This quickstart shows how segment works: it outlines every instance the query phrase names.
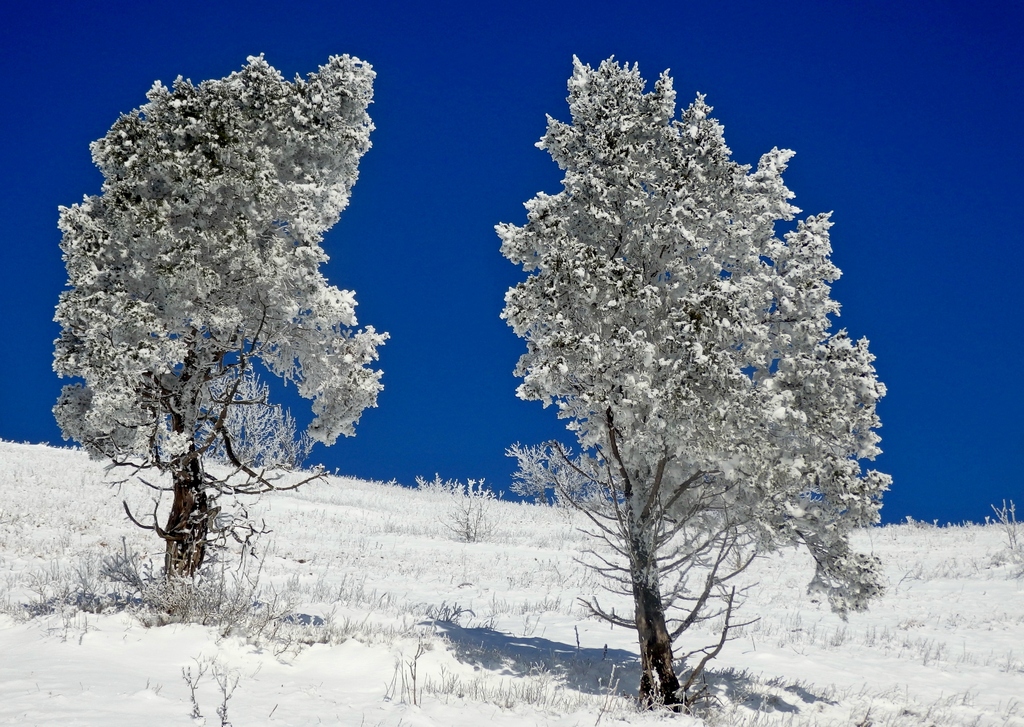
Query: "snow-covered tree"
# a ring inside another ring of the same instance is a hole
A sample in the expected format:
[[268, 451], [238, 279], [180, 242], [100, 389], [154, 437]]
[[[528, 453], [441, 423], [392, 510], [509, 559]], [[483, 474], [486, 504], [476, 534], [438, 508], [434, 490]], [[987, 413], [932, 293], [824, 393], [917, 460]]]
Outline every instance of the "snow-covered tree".
[[540, 143], [564, 171], [563, 191], [530, 200], [526, 225], [498, 225], [503, 254], [531, 275], [507, 293], [503, 317], [528, 346], [517, 367], [520, 398], [554, 404], [583, 449], [573, 458], [558, 445], [512, 450], [520, 459], [520, 480], [536, 489], [552, 483], [589, 516], [595, 532], [612, 546], [595, 564], [634, 597], [635, 613], [629, 619], [590, 602], [595, 614], [638, 629], [642, 664], [641, 699], [676, 704], [692, 699], [693, 678], [681, 684], [673, 662], [673, 642], [719, 598], [725, 625], [719, 645], [704, 651], [705, 657], [717, 654], [731, 627], [736, 594], [729, 581], [757, 553], [795, 542], [807, 546], [819, 566], [813, 583], [839, 613], [860, 609], [881, 590], [875, 559], [849, 550], [850, 529], [876, 522], [889, 476], [860, 467], [879, 453], [875, 406], [886, 390], [877, 380], [866, 340], [852, 341], [844, 331], [831, 332], [830, 316], [839, 314], [828, 285], [840, 275], [830, 261], [829, 215], [809, 216], [780, 238], [775, 227], [798, 214], [781, 176], [793, 152], [774, 149], [763, 156], [755, 170], [732, 161], [719, 124], [701, 95], [677, 118], [672, 79], [664, 73], [648, 93], [637, 69], [608, 60], [595, 69], [576, 60], [569, 84], [570, 124], [551, 119]]
[[[312, 402], [313, 416], [308, 432], [313, 439], [331, 445], [341, 433], [350, 437], [363, 409], [376, 405], [381, 373], [370, 367], [387, 335], [368, 327], [357, 331], [354, 293], [329, 286], [319, 268], [328, 258], [320, 242], [348, 203], [360, 158], [369, 148], [373, 72], [369, 64], [348, 56], [334, 56], [317, 72], [289, 83], [260, 56], [229, 77], [195, 84], [179, 78], [170, 89], [157, 82], [147, 95], [148, 103], [117, 120], [105, 137], [91, 144], [92, 158], [104, 176], [102, 193], [61, 211], [59, 224], [69, 284], [55, 311], [63, 332], [55, 345], [55, 371], [84, 382], [65, 386], [54, 412], [65, 436], [81, 443], [95, 457], [171, 473], [173, 501], [163, 527], [154, 513], [150, 528], [166, 541], [167, 574], [193, 575], [203, 560], [216, 510], [212, 501], [223, 492], [256, 492], [274, 487], [232, 447], [231, 409], [250, 405], [236, 394], [255, 358]], [[240, 485], [219, 480], [205, 471], [203, 456], [222, 450], [245, 476]]]
[[[269, 386], [261, 380], [251, 366], [241, 372], [212, 381], [210, 385], [210, 406], [214, 411], [204, 421], [198, 433], [199, 442], [209, 438], [219, 418], [215, 410], [229, 403], [222, 425], [227, 436], [213, 437], [214, 444], [207, 452], [207, 456], [230, 466], [235, 461], [248, 463], [252, 468], [289, 470], [299, 467], [308, 455], [314, 443], [306, 432], [299, 433], [296, 421], [289, 411], [280, 405], [271, 403]], [[234, 380], [241, 375], [242, 381]]]

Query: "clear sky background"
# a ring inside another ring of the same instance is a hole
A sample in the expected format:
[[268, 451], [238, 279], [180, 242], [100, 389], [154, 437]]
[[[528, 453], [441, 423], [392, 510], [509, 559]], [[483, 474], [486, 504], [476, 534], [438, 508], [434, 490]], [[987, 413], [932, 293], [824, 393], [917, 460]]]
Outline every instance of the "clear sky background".
[[393, 2], [9, 2], [0, 11], [0, 367], [0, 439], [61, 444], [50, 410], [62, 385], [51, 370], [54, 307], [66, 278], [58, 247], [57, 208], [99, 192], [101, 181], [87, 149], [122, 114], [142, 104], [153, 80], [223, 78], [259, 52], [288, 77], [313, 71], [332, 54], [350, 53], [370, 62], [378, 73], [371, 114], [377, 127], [349, 208], [326, 240], [329, 280], [357, 292], [359, 321], [392, 334], [380, 355], [385, 387], [377, 409], [366, 411], [354, 438], [314, 450], [312, 459], [348, 475], [412, 484], [415, 475], [485, 479], [506, 488], [514, 467], [503, 451], [511, 442], [536, 443], [565, 433], [553, 410], [515, 399], [512, 370], [524, 345], [499, 318], [504, 292], [523, 274], [499, 255], [496, 222], [525, 222], [523, 203], [539, 191], [559, 191], [559, 169], [533, 145], [545, 129], [545, 113], [567, 120], [566, 87], [573, 53], [593, 66], [609, 56], [636, 63], [649, 81], [670, 67], [682, 105], [705, 92], [737, 161], [754, 164], [773, 145], [797, 150], [786, 179], [805, 215], [834, 209], [834, 259], [845, 274], [833, 289], [850, 335], [868, 337], [889, 394], [880, 407], [884, 453], [875, 465], [895, 478], [882, 513], [885, 521], [983, 519], [990, 503], [1011, 497], [1024, 507], [1024, 405], [1022, 324], [1024, 116], [1024, 6], [1018, 2], [688, 2], [401, 3]]

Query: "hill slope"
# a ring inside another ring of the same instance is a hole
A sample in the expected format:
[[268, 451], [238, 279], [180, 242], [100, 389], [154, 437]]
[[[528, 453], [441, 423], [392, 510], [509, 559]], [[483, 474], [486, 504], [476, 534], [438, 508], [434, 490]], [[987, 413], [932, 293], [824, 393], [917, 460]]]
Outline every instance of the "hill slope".
[[[268, 495], [250, 509], [272, 532], [256, 542], [256, 555], [226, 557], [202, 592], [221, 605], [208, 609], [207, 625], [169, 623], [143, 607], [129, 582], [159, 565], [160, 542], [126, 522], [120, 501], [126, 498], [136, 512], [152, 511], [150, 491], [136, 483], [112, 487], [101, 466], [76, 451], [0, 442], [0, 724], [35, 725], [404, 725], [480, 725], [703, 724], [695, 718], [635, 712], [627, 695], [636, 689], [635, 634], [586, 617], [576, 598], [600, 591], [600, 579], [574, 559], [588, 544], [572, 514], [543, 506], [463, 498], [438, 486], [424, 490], [332, 477], [298, 491]], [[1009, 550], [1005, 532], [998, 525], [946, 527], [914, 523], [859, 532], [857, 545], [883, 558], [890, 592], [868, 612], [843, 623], [804, 593], [813, 568], [805, 556], [792, 550], [760, 560], [748, 576], [752, 587], [741, 616], [758, 617], [713, 663], [708, 681], [715, 705], [705, 717], [710, 725], [1024, 725], [1024, 559]], [[686, 633], [678, 651], [697, 648], [715, 639], [710, 627]], [[480, 514], [480, 541], [460, 542], [456, 530]], [[628, 613], [631, 604], [603, 594], [602, 601]]]

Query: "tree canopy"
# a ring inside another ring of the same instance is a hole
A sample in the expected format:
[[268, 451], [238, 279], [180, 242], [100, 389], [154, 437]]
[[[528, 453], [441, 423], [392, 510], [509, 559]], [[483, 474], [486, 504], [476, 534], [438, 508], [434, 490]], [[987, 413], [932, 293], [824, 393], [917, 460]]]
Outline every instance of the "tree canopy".
[[[222, 444], [232, 451], [225, 423], [229, 409], [259, 403], [235, 399], [236, 387], [216, 385], [227, 380], [240, 382], [255, 358], [312, 402], [311, 438], [330, 445], [340, 435], [351, 436], [362, 411], [376, 403], [381, 373], [369, 367], [387, 336], [369, 327], [357, 331], [354, 293], [329, 285], [319, 268], [328, 258], [320, 242], [348, 203], [360, 159], [369, 148], [373, 72], [368, 64], [348, 56], [334, 56], [317, 72], [289, 83], [260, 56], [226, 78], [194, 84], [179, 77], [170, 89], [156, 82], [142, 107], [120, 117], [105, 136], [91, 145], [93, 159], [105, 178], [101, 193], [60, 211], [61, 246], [68, 272], [68, 288], [61, 296], [55, 316], [63, 331], [56, 342], [54, 367], [59, 375], [83, 380], [65, 387], [54, 412], [65, 436], [77, 440], [93, 455], [173, 471], [177, 487], [198, 495], [205, 485], [199, 462], [204, 453]], [[160, 532], [172, 539], [179, 524], [170, 523]]]

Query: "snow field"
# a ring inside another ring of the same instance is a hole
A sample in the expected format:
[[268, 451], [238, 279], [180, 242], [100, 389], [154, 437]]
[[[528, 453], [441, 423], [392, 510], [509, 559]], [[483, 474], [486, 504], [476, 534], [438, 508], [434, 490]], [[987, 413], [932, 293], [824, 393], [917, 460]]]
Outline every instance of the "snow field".
[[[111, 487], [102, 467], [80, 452], [0, 442], [0, 724], [33, 725], [455, 725], [576, 725], [672, 723], [679, 725], [1024, 725], [1024, 559], [997, 524], [941, 527], [915, 523], [858, 532], [856, 546], [882, 557], [890, 587], [885, 597], [845, 623], [805, 594], [813, 566], [801, 553], [786, 551], [761, 559], [748, 574], [752, 587], [740, 616], [761, 619], [744, 629], [711, 665], [708, 683], [715, 702], [704, 718], [635, 712], [628, 697], [637, 687], [635, 634], [586, 617], [576, 598], [602, 591], [599, 579], [576, 559], [590, 544], [571, 511], [488, 499], [477, 542], [459, 542], [453, 520], [465, 515], [465, 502], [440, 486], [418, 489], [332, 477], [297, 491], [268, 495], [249, 509], [273, 531], [256, 545], [257, 557], [225, 557], [219, 581], [237, 607], [210, 618], [207, 625], [176, 623], [147, 627], [154, 619], [103, 575], [103, 566], [120, 553], [133, 552], [159, 566], [162, 543], [126, 522], [120, 501], [126, 498], [136, 513], [152, 511], [150, 491], [138, 484]], [[714, 623], [684, 634], [677, 653], [714, 642]], [[602, 593], [601, 601], [629, 613], [630, 603]]]

